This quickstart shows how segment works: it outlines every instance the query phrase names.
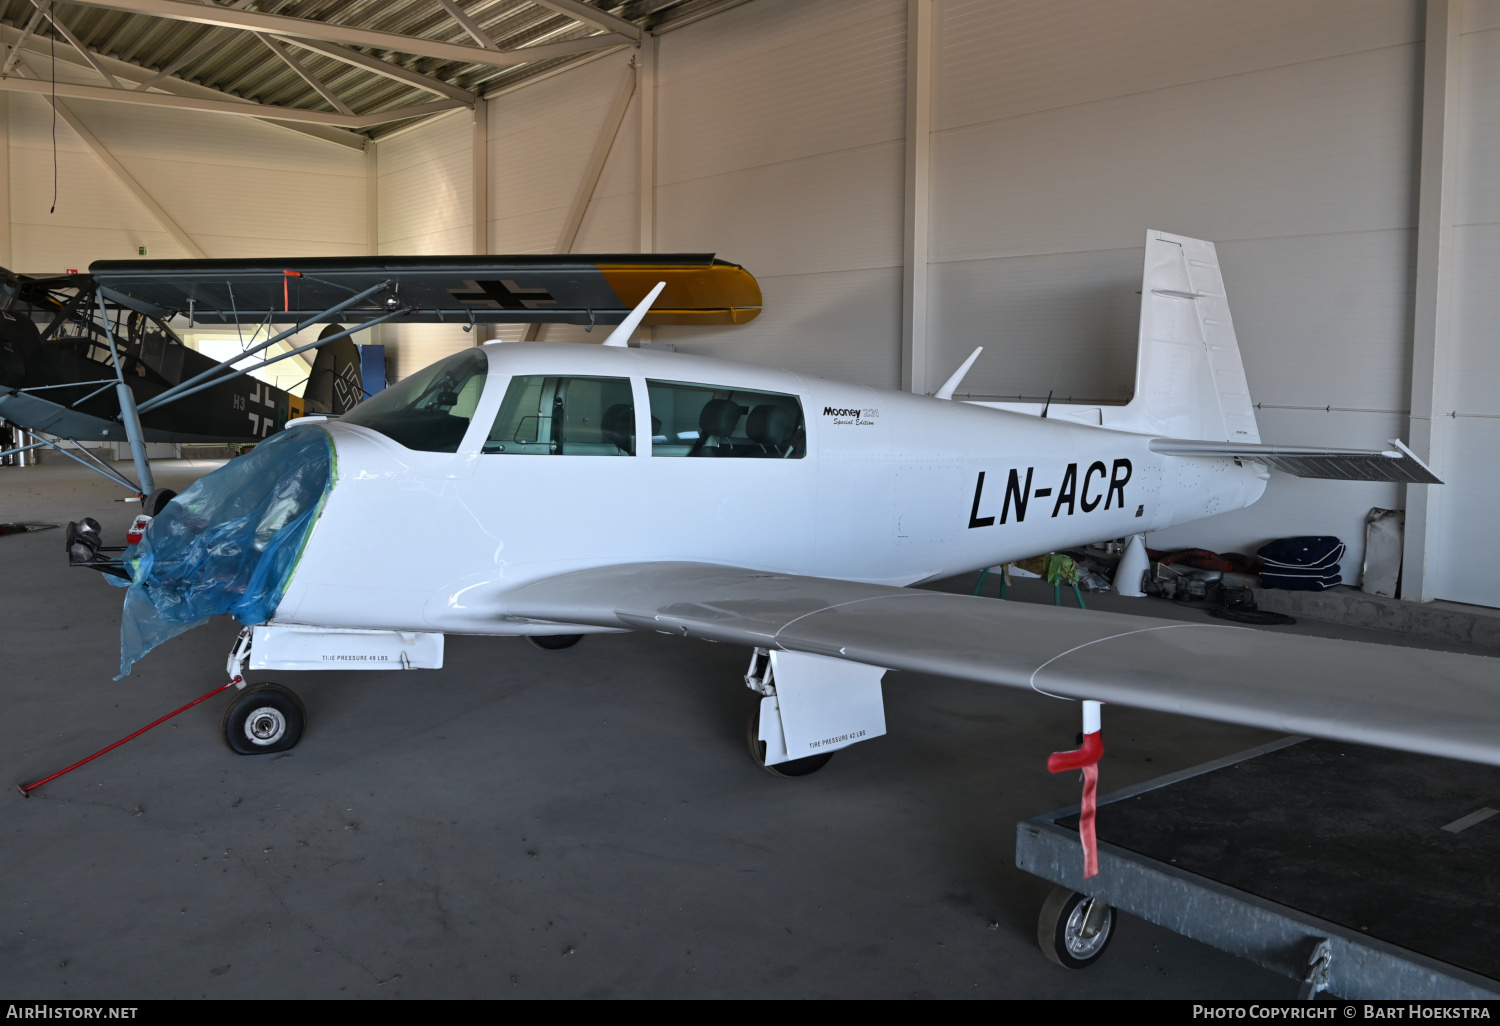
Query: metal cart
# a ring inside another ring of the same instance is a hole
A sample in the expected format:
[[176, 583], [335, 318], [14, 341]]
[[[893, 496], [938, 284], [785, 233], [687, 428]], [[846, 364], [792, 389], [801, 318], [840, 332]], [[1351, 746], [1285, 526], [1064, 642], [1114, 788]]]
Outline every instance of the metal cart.
[[1100, 800], [1097, 819], [1100, 873], [1083, 880], [1077, 805], [1028, 819], [1017, 827], [1017, 867], [1058, 885], [1042, 910], [1037, 937], [1047, 957], [1070, 968], [1082, 968], [1105, 954], [1118, 909], [1301, 981], [1304, 998], [1325, 991], [1343, 998], [1468, 999], [1500, 997], [1500, 768], [1305, 738], [1292, 737], [1114, 793]]

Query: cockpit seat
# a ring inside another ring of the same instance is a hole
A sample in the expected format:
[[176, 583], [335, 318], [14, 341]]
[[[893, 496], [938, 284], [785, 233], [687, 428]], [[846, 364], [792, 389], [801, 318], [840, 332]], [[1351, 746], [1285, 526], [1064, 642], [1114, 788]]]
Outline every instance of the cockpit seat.
[[615, 445], [624, 453], [634, 455], [635, 449], [634, 442], [635, 426], [634, 407], [627, 403], [619, 403], [609, 406], [605, 411], [601, 420], [601, 435], [606, 441]]
[[713, 399], [705, 403], [699, 414], [699, 437], [689, 455], [706, 456], [731, 455], [730, 438], [747, 408], [732, 400], [726, 399]]
[[797, 425], [798, 415], [786, 405], [762, 404], [754, 407], [747, 418], [746, 433], [750, 439], [768, 450], [767, 455], [784, 456], [790, 452]]

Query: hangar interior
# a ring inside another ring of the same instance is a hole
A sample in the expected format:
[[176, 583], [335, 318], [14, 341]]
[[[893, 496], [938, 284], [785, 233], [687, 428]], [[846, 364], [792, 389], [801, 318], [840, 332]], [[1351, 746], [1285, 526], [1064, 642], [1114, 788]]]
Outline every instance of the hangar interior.
[[[733, 327], [651, 327], [645, 342], [809, 375], [931, 394], [977, 345], [986, 348], [956, 398], [1117, 405], [1132, 397], [1143, 235], [1147, 228], [1217, 244], [1261, 434], [1267, 442], [1379, 449], [1401, 438], [1448, 482], [1444, 487], [1273, 477], [1254, 507], [1156, 533], [1152, 547], [1251, 552], [1268, 538], [1335, 534], [1349, 544], [1344, 582], [1355, 584], [1372, 507], [1405, 510], [1403, 598], [1500, 608], [1487, 512], [1500, 501], [1500, 0], [404, 0], [386, 3], [206, 2], [218, 21], [177, 0], [0, 5], [0, 264], [26, 275], [85, 268], [95, 259], [713, 252], [754, 272], [765, 296], [753, 323]], [[596, 966], [585, 986], [549, 964], [530, 993], [846, 994], [873, 986], [895, 937], [846, 957], [844, 982], [788, 981], [845, 941], [821, 933], [812, 909], [824, 893], [857, 901], [857, 889], [772, 888], [817, 936], [778, 961], [758, 917], [752, 926], [712, 898], [721, 851], [693, 852], [693, 899], [711, 906], [705, 925], [673, 936], [690, 956], [696, 937], [745, 930], [744, 948], [713, 952], [721, 989], [695, 990], [653, 962], [650, 986]], [[357, 340], [385, 345], [391, 381], [486, 339], [599, 340], [581, 327], [382, 324]], [[1138, 933], [1133, 965], [1182, 996], [1202, 987], [1238, 997], [1282, 985], [1163, 932]], [[1025, 899], [944, 891], [962, 872], [934, 868], [914, 902], [943, 901], [1021, 950]], [[1174, 769], [1266, 740], [1259, 732], [1187, 722], [1171, 727]], [[72, 500], [103, 504], [87, 487], [1, 481], [10, 515], [67, 518]], [[925, 802], [912, 778], [930, 759], [956, 775], [984, 759], [941, 754], [942, 715], [916, 711], [925, 747], [880, 767], [908, 775], [902, 801]], [[484, 704], [476, 693], [445, 693], [432, 717], [387, 692], [354, 722], [375, 723], [393, 707], [433, 737]], [[1010, 819], [974, 846], [1000, 849], [1014, 820], [1069, 798], [985, 793]], [[952, 718], [1026, 734], [1026, 712], [952, 699]], [[350, 959], [348, 987], [376, 997], [398, 959], [371, 951]], [[145, 769], [114, 772], [106, 790], [127, 794], [175, 774], [172, 758], [154, 749]], [[940, 978], [903, 968], [891, 994], [968, 994], [956, 969]], [[296, 36], [275, 18], [320, 21], [408, 37], [408, 51], [348, 32]], [[275, 819], [294, 783], [265, 785], [253, 801], [288, 847], [307, 824]], [[329, 810], [362, 774], [334, 760]], [[1096, 994], [1154, 992], [1121, 968]], [[599, 680], [624, 642], [601, 642], [586, 671]], [[1026, 979], [1014, 993], [1070, 995], [1073, 983]], [[106, 680], [112, 636], [91, 647], [90, 674]], [[438, 976], [405, 970], [410, 994], [441, 992]], [[567, 694], [630, 720], [633, 708], [597, 694]], [[842, 843], [826, 838], [802, 854], [836, 866]], [[503, 993], [466, 976], [479, 969], [446, 965], [470, 994]], [[25, 579], [67, 601], [44, 573], [40, 547]], [[436, 927], [422, 925], [420, 950], [452, 954]], [[527, 750], [539, 774], [565, 773], [556, 754]], [[215, 994], [235, 994], [239, 973], [203, 976]], [[1145, 744], [1121, 779], [1153, 775]], [[548, 943], [549, 959], [584, 950], [575, 936]], [[454, 840], [466, 857], [486, 858], [488, 839]], [[392, 808], [416, 800], [408, 786], [380, 793]], [[819, 813], [869, 797], [825, 793]], [[176, 691], [125, 703], [134, 718]], [[456, 886], [479, 903], [484, 887], [471, 872]], [[625, 929], [610, 936], [616, 955], [641, 941]], [[691, 759], [663, 759], [662, 771], [692, 775]], [[31, 768], [46, 750], [15, 736]], [[436, 759], [443, 773], [464, 774], [459, 755]], [[520, 901], [509, 913], [542, 919], [547, 911]], [[191, 658], [179, 652], [171, 674], [191, 676]], [[747, 954], [755, 973], [735, 978], [731, 965]], [[715, 783], [679, 801], [714, 802]], [[418, 773], [423, 756], [403, 749], [404, 769]], [[532, 873], [531, 847], [507, 873]], [[130, 841], [130, 859], [147, 859], [149, 842]], [[651, 892], [652, 909], [670, 903], [670, 887]], [[525, 811], [552, 826], [561, 810]]]
[[[306, 49], [286, 55], [359, 114], [420, 104], [453, 108], [365, 131], [119, 102], [58, 101], [55, 213], [51, 108], [32, 88], [49, 69], [50, 43], [33, 30], [6, 85], [0, 262], [24, 273], [46, 273], [148, 250], [151, 257], [589, 252], [714, 252], [753, 271], [766, 296], [763, 316], [739, 328], [655, 328], [656, 342], [837, 379], [930, 393], [979, 344], [987, 349], [963, 385], [968, 395], [1121, 403], [1133, 392], [1141, 237], [1151, 227], [1216, 242], [1263, 437], [1272, 442], [1378, 447], [1400, 436], [1459, 486], [1444, 490], [1275, 478], [1256, 506], [1152, 541], [1240, 552], [1283, 534], [1336, 534], [1352, 547], [1344, 565], [1359, 568], [1368, 509], [1407, 508], [1406, 595], [1490, 606], [1500, 601], [1484, 559], [1496, 484], [1484, 467], [1497, 442], [1490, 281], [1500, 257], [1495, 192], [1485, 171], [1500, 143], [1493, 111], [1500, 8], [1488, 0], [1429, 5], [1420, 2], [1024, 4], [756, 0], [739, 4], [668, 5], [648, 39], [507, 69], [459, 69], [458, 84], [499, 80], [480, 102], [431, 93]], [[173, 64], [182, 96], [236, 96], [339, 116], [337, 108], [249, 33], [129, 16], [125, 3], [68, 9], [95, 62], [126, 88], [149, 79], [138, 54]], [[535, 5], [491, 3], [475, 9], [482, 28], [533, 45], [605, 33]], [[396, 379], [475, 339], [446, 326], [382, 325]], [[386, 20], [437, 36], [447, 15], [434, 3], [393, 6]], [[101, 76], [64, 40], [56, 47], [58, 82], [101, 88]], [[12, 41], [34, 20], [30, 4], [12, 0], [0, 17]], [[581, 330], [550, 325], [539, 338], [585, 340]], [[1448, 35], [1428, 40], [1429, 7]]]

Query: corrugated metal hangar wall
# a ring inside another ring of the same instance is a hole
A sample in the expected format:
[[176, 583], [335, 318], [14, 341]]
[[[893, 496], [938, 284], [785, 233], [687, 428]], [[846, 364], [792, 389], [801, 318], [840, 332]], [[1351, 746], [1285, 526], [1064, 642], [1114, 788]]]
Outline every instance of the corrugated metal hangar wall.
[[[1377, 447], [1398, 436], [1427, 453], [1449, 485], [1431, 489], [1273, 478], [1264, 500], [1249, 509], [1157, 535], [1151, 543], [1247, 551], [1275, 535], [1336, 534], [1352, 543], [1345, 567], [1357, 570], [1368, 509], [1408, 506], [1407, 593], [1500, 607], [1485, 531], [1500, 485], [1486, 458], [1500, 447], [1500, 347], [1495, 344], [1500, 263], [1500, 111], [1500, 0], [1260, 0], [1047, 0], [755, 0], [658, 38], [489, 97], [475, 118], [461, 110], [381, 139], [366, 155], [241, 119], [140, 113], [75, 106], [209, 255], [322, 252], [553, 252], [595, 157], [607, 153], [571, 251], [714, 251], [757, 274], [766, 311], [748, 327], [656, 330], [655, 338], [683, 349], [870, 384], [930, 391], [978, 344], [987, 348], [963, 387], [969, 394], [1125, 401], [1132, 391], [1142, 242], [1149, 227], [1216, 241], [1265, 441]], [[37, 271], [108, 255], [151, 230], [128, 196], [100, 192], [58, 232], [52, 225], [47, 109], [40, 98], [11, 96], [12, 264]], [[453, 327], [386, 328], [401, 375], [475, 339]], [[100, 176], [64, 125], [61, 172], [76, 197]], [[582, 331], [552, 329], [541, 338], [585, 341]], [[173, 252], [158, 232], [152, 255]]]

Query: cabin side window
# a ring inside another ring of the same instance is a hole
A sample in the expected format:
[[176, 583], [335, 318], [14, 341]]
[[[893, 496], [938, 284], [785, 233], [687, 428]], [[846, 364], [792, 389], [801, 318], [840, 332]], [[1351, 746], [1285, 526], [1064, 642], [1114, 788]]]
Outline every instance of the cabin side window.
[[635, 415], [631, 385], [629, 378], [529, 376], [513, 376], [482, 452], [489, 454], [635, 456]]
[[796, 395], [694, 383], [648, 380], [653, 429], [652, 456], [678, 457], [802, 458], [806, 451], [806, 436], [800, 401]]
[[474, 348], [446, 358], [412, 375], [353, 408], [341, 417], [341, 422], [361, 425], [386, 435], [408, 449], [435, 452], [457, 452], [475, 411], [484, 386], [488, 365], [484, 351]]

